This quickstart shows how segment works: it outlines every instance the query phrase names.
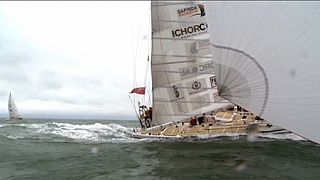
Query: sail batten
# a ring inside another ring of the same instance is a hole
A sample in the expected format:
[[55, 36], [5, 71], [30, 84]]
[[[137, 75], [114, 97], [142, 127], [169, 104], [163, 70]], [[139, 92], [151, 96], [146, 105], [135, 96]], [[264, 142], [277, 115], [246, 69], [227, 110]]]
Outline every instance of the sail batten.
[[175, 64], [187, 63], [194, 62], [194, 60], [188, 60], [186, 61], [174, 61], [170, 62], [156, 63], [152, 63], [152, 66], [162, 65]]
[[[183, 103], [187, 103], [185, 104], [192, 103], [215, 103], [215, 101], [201, 101], [203, 100], [195, 101], [187, 101], [173, 100], [169, 101], [171, 100], [155, 100], [155, 102], [170, 102]], [[219, 102], [221, 103], [225, 103], [229, 104], [231, 102]]]
[[169, 40], [182, 41], [189, 41], [190, 43], [190, 41], [194, 42], [198, 40], [200, 41], [201, 40], [207, 40], [205, 39], [195, 39], [185, 38], [181, 39], [166, 37], [155, 37], [152, 39], [162, 40], [166, 40], [171, 41]]
[[[193, 58], [191, 57], [196, 58], [203, 58], [212, 59], [212, 56], [197, 56], [183, 55], [169, 55], [157, 54], [153, 54], [153, 56], [157, 56], [172, 57], [186, 58], [190, 57], [188, 58]], [[192, 63], [194, 60], [192, 61], [191, 59]], [[179, 62], [181, 61], [176, 61]]]
[[190, 2], [159, 2], [159, 0], [156, 4], [152, 4], [151, 7], [161, 7], [166, 6], [181, 5], [191, 5], [189, 4], [193, 2], [188, 1]]
[[[181, 74], [184, 72], [182, 71], [168, 71], [156, 70], [153, 72], [157, 72], [160, 73], [161, 72], [166, 73]], [[215, 75], [215, 73], [213, 72], [198, 72], [193, 74], [200, 75]]]
[[174, 20], [160, 20], [162, 19], [158, 20], [159, 22], [172, 23], [189, 24], [192, 23], [200, 23], [203, 21], [188, 21]]

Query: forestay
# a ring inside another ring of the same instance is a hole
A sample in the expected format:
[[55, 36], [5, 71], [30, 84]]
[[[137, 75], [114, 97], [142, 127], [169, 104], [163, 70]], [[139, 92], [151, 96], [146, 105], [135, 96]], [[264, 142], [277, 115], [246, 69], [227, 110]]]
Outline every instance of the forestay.
[[191, 2], [157, 2], [151, 1], [152, 30], [152, 56], [151, 63], [153, 94], [153, 125], [159, 125], [167, 122], [178, 121], [185, 119], [190, 119], [191, 116], [210, 112], [214, 110], [231, 104], [227, 101], [223, 101], [217, 98], [217, 89], [215, 83], [215, 77], [214, 68], [208, 35], [208, 28], [204, 18], [206, 12], [202, 4]]
[[320, 143], [320, 116], [319, 112], [320, 102], [320, 50], [320, 2], [207, 2], [205, 5], [207, 22], [213, 51], [213, 58], [217, 67], [216, 71], [217, 83], [220, 95], [254, 113], [263, 117], [267, 120], [294, 132], [311, 140]]

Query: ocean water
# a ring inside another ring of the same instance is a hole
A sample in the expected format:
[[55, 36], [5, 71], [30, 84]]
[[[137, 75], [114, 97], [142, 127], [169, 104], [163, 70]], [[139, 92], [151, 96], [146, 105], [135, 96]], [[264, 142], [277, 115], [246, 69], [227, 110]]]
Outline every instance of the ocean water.
[[170, 141], [147, 139], [134, 139], [129, 137], [134, 126], [138, 125], [135, 121], [81, 120], [30, 120], [23, 124], [6, 124], [4, 119], [0, 119], [0, 179], [23, 179], [42, 180], [53, 179], [57, 180], [68, 179], [91, 179], [95, 180], [102, 179], [180, 179], [206, 179], [254, 179], [320, 179], [320, 145], [304, 140], [296, 135], [276, 135], [259, 137], [254, 141], [248, 141], [246, 137], [241, 135], [233, 135], [211, 139], [207, 139], [183, 141]]

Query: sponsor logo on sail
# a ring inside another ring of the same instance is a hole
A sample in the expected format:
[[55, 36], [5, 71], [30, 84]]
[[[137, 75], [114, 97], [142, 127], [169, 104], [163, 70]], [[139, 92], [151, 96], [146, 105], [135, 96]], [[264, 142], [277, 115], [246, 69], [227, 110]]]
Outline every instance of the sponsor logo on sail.
[[184, 93], [182, 89], [183, 88], [178, 88], [181, 87], [181, 83], [178, 84], [172, 85], [171, 88], [168, 89], [168, 93], [170, 94], [170, 98], [173, 100], [182, 99], [184, 98]]
[[205, 23], [199, 23], [201, 24], [197, 24], [185, 27], [180, 28], [173, 30], [172, 31], [172, 35], [175, 39], [175, 37], [185, 38], [190, 37], [204, 33], [208, 32], [207, 31], [208, 25]]
[[191, 87], [187, 89], [189, 90], [188, 91], [189, 95], [194, 95], [192, 94], [198, 93], [204, 91], [208, 90], [207, 89], [206, 79], [204, 78], [200, 78], [202, 79], [193, 80], [186, 83], [187, 87]]
[[190, 76], [191, 75], [197, 75], [199, 73], [212, 72], [212, 71], [214, 68], [214, 63], [213, 61], [210, 61], [206, 62], [202, 64], [200, 64], [196, 66], [192, 66], [186, 67], [182, 69], [181, 70], [181, 78], [186, 78]]
[[199, 90], [201, 87], [201, 83], [198, 81], [196, 81], [192, 83], [192, 89]]
[[179, 98], [180, 95], [177, 89], [179, 89], [174, 85], [173, 84], [173, 89], [175, 97], [178, 98]]
[[194, 54], [198, 54], [198, 53], [200, 50], [209, 49], [210, 44], [210, 40], [208, 39], [204, 39], [206, 40], [197, 40], [190, 45], [190, 53]]
[[216, 78], [217, 77], [213, 76], [209, 78], [210, 80], [211, 87], [213, 88], [217, 87], [216, 83], [217, 85]]
[[204, 6], [202, 4], [198, 4], [196, 5], [184, 8], [178, 9], [177, 12], [178, 16], [181, 17], [186, 16], [190, 17], [198, 15], [202, 17], [205, 16]]

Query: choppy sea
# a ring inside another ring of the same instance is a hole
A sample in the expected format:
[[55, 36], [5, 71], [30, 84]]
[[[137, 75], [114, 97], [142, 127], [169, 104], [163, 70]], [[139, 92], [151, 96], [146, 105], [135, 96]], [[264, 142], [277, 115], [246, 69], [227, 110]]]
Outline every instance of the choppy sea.
[[0, 119], [0, 179], [16, 180], [21, 179], [43, 180], [52, 179], [56, 180], [71, 179], [90, 179], [94, 180], [107, 179], [163, 179], [167, 180], [186, 179], [194, 180], [199, 179], [250, 179], [254, 180], [261, 179], [313, 179], [320, 179], [320, 145], [305, 140], [293, 134], [287, 135], [260, 136], [253, 141], [248, 141], [244, 135], [234, 135], [219, 137], [212, 139], [203, 138], [199, 140], [171, 141], [148, 139], [132, 139], [130, 135], [137, 122], [122, 120], [115, 121], [105, 120], [51, 120], [29, 119], [27, 123], [17, 124], [7, 124], [4, 119]]

